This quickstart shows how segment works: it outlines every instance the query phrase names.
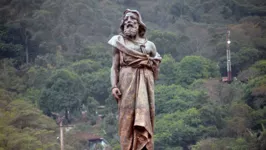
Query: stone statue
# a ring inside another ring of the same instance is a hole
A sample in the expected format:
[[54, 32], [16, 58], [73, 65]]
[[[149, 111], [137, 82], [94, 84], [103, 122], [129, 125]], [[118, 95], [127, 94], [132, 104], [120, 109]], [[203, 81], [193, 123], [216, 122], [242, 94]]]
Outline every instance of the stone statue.
[[124, 13], [123, 18], [120, 25], [121, 33], [112, 37], [108, 42], [109, 44], [113, 46], [113, 58], [111, 70], [111, 74], [112, 94], [118, 103], [119, 113], [119, 131], [121, 150], [154, 150], [154, 144], [153, 139], [154, 137], [154, 118], [155, 114], [154, 81], [158, 77], [159, 65], [161, 59], [160, 55], [157, 53], [156, 48], [153, 42], [147, 40], [145, 36], [146, 30], [146, 26], [143, 22], [139, 11], [127, 9]]

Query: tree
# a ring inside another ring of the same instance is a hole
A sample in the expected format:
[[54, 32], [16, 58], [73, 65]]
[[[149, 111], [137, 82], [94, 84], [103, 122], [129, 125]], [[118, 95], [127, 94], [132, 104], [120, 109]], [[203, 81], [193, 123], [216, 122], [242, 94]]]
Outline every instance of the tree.
[[257, 109], [262, 108], [266, 105], [265, 101], [264, 101], [266, 94], [265, 96], [266, 86], [265, 88], [266, 80], [266, 76], [264, 75], [255, 78], [249, 81], [245, 89], [245, 93], [244, 97], [246, 101], [247, 104], [253, 108]]
[[178, 65], [178, 74], [177, 72], [178, 79], [177, 77], [178, 83], [180, 83], [182, 85], [187, 85], [191, 84], [194, 80], [205, 78], [210, 78], [219, 77], [218, 65], [211, 61], [203, 57], [199, 56], [187, 56], [183, 58]]
[[23, 92], [25, 89], [26, 88], [24, 84], [23, 85], [23, 80], [19, 75], [16, 68], [14, 66], [14, 60], [10, 59], [1, 59], [0, 62], [0, 71], [1, 69], [0, 78], [0, 88], [2, 88], [12, 92], [17, 92], [15, 93]]
[[40, 103], [40, 107], [46, 114], [50, 114], [52, 112], [59, 112], [59, 113], [63, 111], [65, 114], [67, 120], [68, 118], [68, 114], [79, 110], [81, 107], [85, 99], [86, 99], [85, 95], [85, 88], [79, 76], [73, 72], [70, 71], [65, 69], [60, 69], [62, 70], [57, 70], [48, 80], [44, 89], [41, 95], [39, 105]]
[[85, 60], [82, 60], [72, 63], [71, 67], [73, 70], [75, 72], [80, 75], [86, 74], [87, 73], [91, 73], [96, 71], [101, 68], [101, 64], [98, 62], [88, 59], [83, 59]]
[[184, 35], [180, 36], [177, 36], [177, 34], [169, 32], [164, 32], [156, 30], [155, 30], [151, 32], [149, 36], [150, 36], [149, 40], [153, 41], [156, 45], [157, 49], [158, 52], [163, 55], [166, 54], [171, 54], [176, 60], [180, 60], [184, 55], [189, 53], [188, 51], [180, 48], [180, 44], [183, 42], [189, 41], [189, 39], [188, 37]]
[[163, 116], [156, 120], [155, 132], [155, 145], [159, 147], [164, 149], [168, 147], [175, 146], [181, 146], [185, 149], [189, 148], [187, 146], [194, 143], [206, 132], [207, 132], [207, 127], [203, 126], [202, 122], [200, 118], [200, 113], [198, 109], [194, 108], [191, 108], [184, 111], [177, 111], [171, 114], [167, 114]]
[[98, 69], [100, 70], [94, 72], [83, 74], [81, 77], [82, 82], [83, 82], [86, 89], [89, 95], [99, 102], [100, 104], [104, 104], [105, 103], [105, 99], [107, 99], [110, 93], [107, 91], [109, 91], [110, 83], [109, 77], [110, 73], [109, 74], [109, 69], [105, 68], [101, 69]]
[[163, 56], [162, 63], [160, 64], [159, 81], [157, 81], [161, 84], [167, 84], [169, 85], [175, 83], [177, 76], [177, 62], [175, 60], [170, 54], [167, 54]]
[[205, 92], [199, 91], [194, 91], [181, 87], [182, 86], [171, 84], [173, 85], [166, 86], [168, 85], [157, 85], [155, 90], [156, 102], [156, 114], [160, 114], [164, 113], [165, 114], [172, 113], [178, 110], [186, 110], [192, 107], [199, 108], [199, 107], [202, 103], [206, 102], [207, 96]]
[[266, 60], [261, 60], [252, 65], [252, 68], [256, 69], [259, 73], [261, 75], [265, 75], [266, 73]]
[[47, 149], [54, 150], [59, 149], [59, 145], [55, 139], [55, 130], [57, 126], [54, 121], [50, 118], [42, 114], [40, 110], [23, 100], [19, 99], [13, 99], [12, 95], [13, 94], [3, 90], [0, 90], [1, 99], [0, 114], [1, 112], [0, 125], [0, 149], [12, 150], [13, 149]]
[[23, 50], [23, 44], [21, 41], [21, 39], [17, 31], [17, 30], [14, 29], [10, 27], [0, 24], [0, 49], [1, 59], [6, 58], [14, 58], [18, 60], [18, 61], [22, 61], [21, 54]]

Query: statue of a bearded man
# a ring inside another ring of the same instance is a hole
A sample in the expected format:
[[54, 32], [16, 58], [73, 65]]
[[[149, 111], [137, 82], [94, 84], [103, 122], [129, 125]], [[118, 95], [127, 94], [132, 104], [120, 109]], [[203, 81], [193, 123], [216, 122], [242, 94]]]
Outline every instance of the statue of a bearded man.
[[121, 33], [112, 37], [108, 42], [109, 44], [113, 46], [113, 58], [111, 72], [112, 94], [118, 103], [119, 113], [119, 131], [121, 150], [154, 150], [154, 141], [153, 143], [154, 133], [155, 101], [154, 94], [154, 80], [158, 77], [159, 64], [161, 61], [161, 56], [157, 53], [156, 48], [153, 42], [147, 40], [145, 36], [146, 30], [146, 26], [143, 22], [139, 11], [127, 9], [124, 13], [123, 18], [120, 25]]

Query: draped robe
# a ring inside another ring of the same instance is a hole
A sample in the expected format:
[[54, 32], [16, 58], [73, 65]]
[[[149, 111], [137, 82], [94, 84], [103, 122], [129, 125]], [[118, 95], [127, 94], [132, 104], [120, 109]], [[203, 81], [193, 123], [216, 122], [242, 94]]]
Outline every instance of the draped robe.
[[119, 131], [121, 150], [141, 150], [145, 147], [149, 150], [153, 150], [154, 148], [153, 136], [154, 130], [155, 105], [154, 90], [154, 80], [158, 74], [159, 65], [161, 58], [157, 52], [156, 57], [151, 57], [148, 55], [139, 51], [128, 48], [124, 41], [123, 37], [119, 35], [116, 35], [109, 40], [108, 43], [119, 50], [120, 60], [119, 80], [117, 85], [120, 90], [122, 94], [121, 98], [118, 102], [119, 124]]

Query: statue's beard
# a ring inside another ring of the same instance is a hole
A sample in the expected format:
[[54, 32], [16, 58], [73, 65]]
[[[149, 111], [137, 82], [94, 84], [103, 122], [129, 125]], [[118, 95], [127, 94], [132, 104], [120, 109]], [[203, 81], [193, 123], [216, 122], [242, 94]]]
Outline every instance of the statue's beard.
[[138, 26], [135, 25], [135, 26], [131, 24], [128, 24], [124, 26], [124, 32], [123, 32], [126, 37], [127, 35], [127, 37], [132, 39], [136, 38], [136, 36], [138, 32]]

